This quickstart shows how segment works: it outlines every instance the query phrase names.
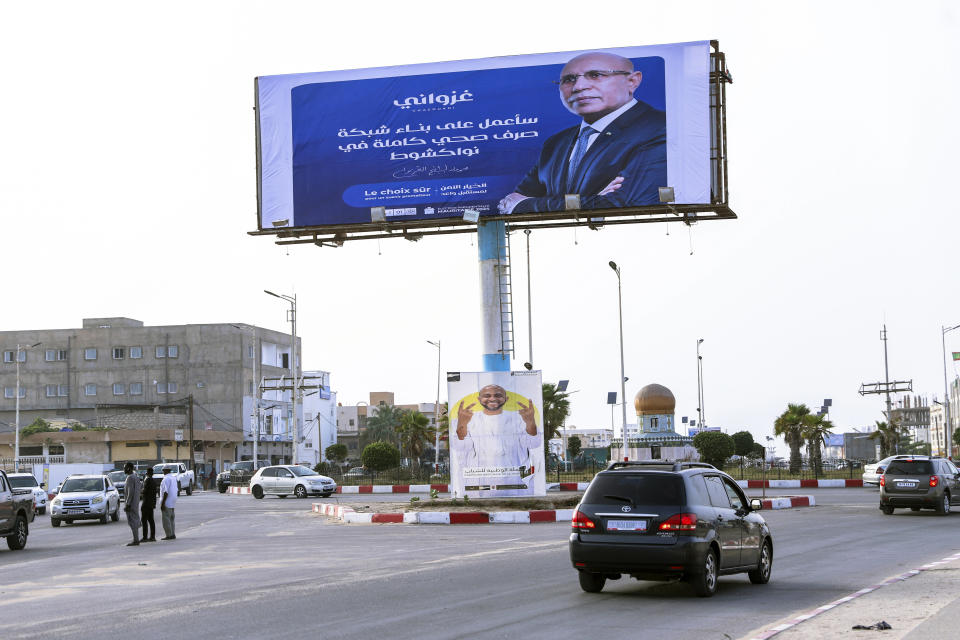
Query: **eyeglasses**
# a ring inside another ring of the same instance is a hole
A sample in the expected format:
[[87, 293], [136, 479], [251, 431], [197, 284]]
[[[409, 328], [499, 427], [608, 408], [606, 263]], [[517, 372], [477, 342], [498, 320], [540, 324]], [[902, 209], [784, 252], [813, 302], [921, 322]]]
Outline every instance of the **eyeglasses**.
[[575, 84], [580, 77], [584, 77], [588, 80], [593, 81], [603, 80], [613, 75], [630, 75], [632, 72], [620, 70], [589, 70], [581, 74], [568, 74], [561, 76], [560, 81], [552, 81], [556, 84], [562, 86], [571, 86]]

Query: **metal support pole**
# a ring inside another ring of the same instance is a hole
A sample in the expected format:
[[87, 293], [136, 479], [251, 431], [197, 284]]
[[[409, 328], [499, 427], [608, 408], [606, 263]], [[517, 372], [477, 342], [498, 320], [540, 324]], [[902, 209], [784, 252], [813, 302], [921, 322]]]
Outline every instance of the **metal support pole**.
[[892, 410], [889, 386], [889, 372], [888, 363], [887, 342], [886, 327], [884, 323], [882, 331], [881, 338], [884, 344], [885, 384], [885, 391], [886, 416], [888, 428], [892, 429], [896, 436], [895, 447], [895, 453], [899, 454], [899, 445], [900, 435], [899, 430], [894, 423], [892, 416]]
[[943, 363], [944, 377], [944, 389], [945, 393], [944, 398], [945, 420], [943, 430], [944, 435], [943, 440], [944, 442], [943, 455], [949, 457], [951, 453], [951, 423], [949, 393], [948, 388], [945, 339], [947, 333], [960, 327], [960, 324], [949, 328], [942, 326]]
[[619, 320], [620, 352], [620, 358], [622, 418], [621, 434], [622, 446], [622, 450], [626, 452], [626, 438], [625, 431], [627, 423], [626, 404], [625, 383], [626, 379], [625, 374], [623, 333], [622, 298], [622, 286], [620, 269], [614, 261], [610, 261], [609, 265], [616, 274], [618, 282], [618, 298]]
[[533, 365], [532, 329], [532, 292], [531, 279], [530, 256], [530, 239], [531, 229], [525, 229], [524, 233], [526, 237], [527, 278], [528, 300], [528, 324], [529, 350], [528, 363]]
[[20, 456], [19, 448], [20, 432], [20, 368], [21, 354], [41, 344], [42, 343], [38, 342], [28, 346], [18, 344], [15, 355], [16, 376], [15, 401], [15, 437], [14, 468], [15, 472], [19, 472]]
[[483, 370], [489, 372], [510, 371], [510, 354], [504, 351], [503, 321], [500, 308], [500, 287], [498, 265], [506, 264], [506, 244], [505, 225], [503, 221], [490, 221], [478, 223], [478, 246], [480, 273], [483, 349]]
[[439, 401], [441, 378], [441, 341], [439, 340], [435, 343], [427, 339], [428, 343], [437, 347], [438, 351], [437, 380], [437, 387], [435, 407], [435, 462], [434, 473], [439, 473], [439, 440], [440, 436], [439, 425]]

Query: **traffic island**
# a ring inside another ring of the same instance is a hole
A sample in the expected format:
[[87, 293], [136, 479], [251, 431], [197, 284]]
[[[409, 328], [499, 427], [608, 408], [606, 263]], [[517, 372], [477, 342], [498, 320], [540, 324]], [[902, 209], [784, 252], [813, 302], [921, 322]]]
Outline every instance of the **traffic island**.
[[[398, 503], [352, 504], [312, 503], [312, 512], [330, 517], [346, 523], [369, 524], [530, 524], [544, 522], [570, 522], [581, 496], [560, 496], [555, 498], [510, 500], [478, 500], [466, 502], [450, 500], [434, 500], [422, 504]], [[773, 510], [815, 506], [814, 496], [786, 496], [762, 500], [764, 510]]]

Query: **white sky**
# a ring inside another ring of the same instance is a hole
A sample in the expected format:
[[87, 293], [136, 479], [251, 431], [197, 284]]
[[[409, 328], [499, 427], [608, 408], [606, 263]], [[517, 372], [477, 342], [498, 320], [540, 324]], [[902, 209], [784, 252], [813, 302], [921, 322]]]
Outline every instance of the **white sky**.
[[[347, 243], [342, 249], [275, 246], [270, 238], [246, 235], [256, 227], [253, 80], [254, 76], [567, 50], [718, 39], [736, 83], [727, 88], [731, 206], [740, 220], [698, 224], [691, 237], [681, 225], [636, 225], [596, 231], [541, 231], [532, 233], [534, 363], [548, 381], [571, 379], [573, 426], [609, 426], [606, 392], [620, 388], [616, 277], [606, 264], [612, 258], [623, 268], [627, 397], [649, 382], [667, 385], [677, 397], [677, 416], [696, 415], [696, 338], [703, 337], [706, 421], [731, 432], [747, 427], [761, 440], [788, 402], [805, 402], [815, 411], [828, 396], [834, 403], [831, 417], [842, 432], [881, 419], [882, 398], [858, 396], [859, 385], [884, 379], [881, 328], [888, 325], [891, 380], [913, 380], [915, 394], [943, 397], [940, 325], [960, 325], [960, 301], [948, 268], [960, 235], [954, 192], [957, 171], [960, 8], [953, 2], [842, 2], [777, 3], [763, 2], [607, 2], [595, 11], [573, 2], [530, 3], [490, 1], [480, 3], [108, 2], [5, 3], [0, 15], [4, 87], [0, 110], [4, 133], [0, 166], [0, 204], [5, 232], [0, 259], [5, 291], [0, 330], [78, 327], [83, 317], [129, 316], [151, 324], [246, 322], [285, 331], [285, 304], [261, 292], [297, 293], [305, 368], [330, 370], [342, 403], [365, 401], [369, 390], [394, 390], [398, 402], [432, 402], [436, 388], [436, 350], [424, 341], [441, 339], [443, 370], [479, 370], [482, 352], [476, 241], [469, 236]], [[528, 356], [525, 255], [520, 233], [513, 239], [518, 367]], [[960, 351], [959, 330], [948, 335], [947, 350]]]

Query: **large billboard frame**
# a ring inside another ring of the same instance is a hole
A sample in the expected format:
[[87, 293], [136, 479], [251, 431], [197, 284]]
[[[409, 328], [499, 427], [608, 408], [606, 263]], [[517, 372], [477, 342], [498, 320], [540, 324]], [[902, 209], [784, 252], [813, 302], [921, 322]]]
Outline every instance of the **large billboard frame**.
[[[726, 86], [732, 79], [717, 40], [711, 40], [709, 84], [710, 176], [711, 203], [707, 204], [673, 204], [668, 194], [661, 194], [661, 205], [594, 210], [580, 209], [578, 199], [568, 199], [566, 210], [546, 212], [483, 216], [483, 222], [504, 220], [508, 231], [572, 227], [588, 227], [594, 229], [601, 227], [628, 224], [682, 222], [688, 225], [713, 220], [737, 219], [737, 215], [729, 206], [727, 157]], [[247, 232], [251, 235], [274, 235], [278, 245], [311, 244], [318, 246], [338, 247], [349, 241], [371, 239], [398, 238], [416, 241], [424, 237], [477, 232], [477, 222], [458, 218], [425, 220], [379, 221], [334, 225], [262, 228], [262, 191], [261, 136], [259, 114], [259, 91], [255, 90], [255, 114], [257, 197], [257, 231]]]

